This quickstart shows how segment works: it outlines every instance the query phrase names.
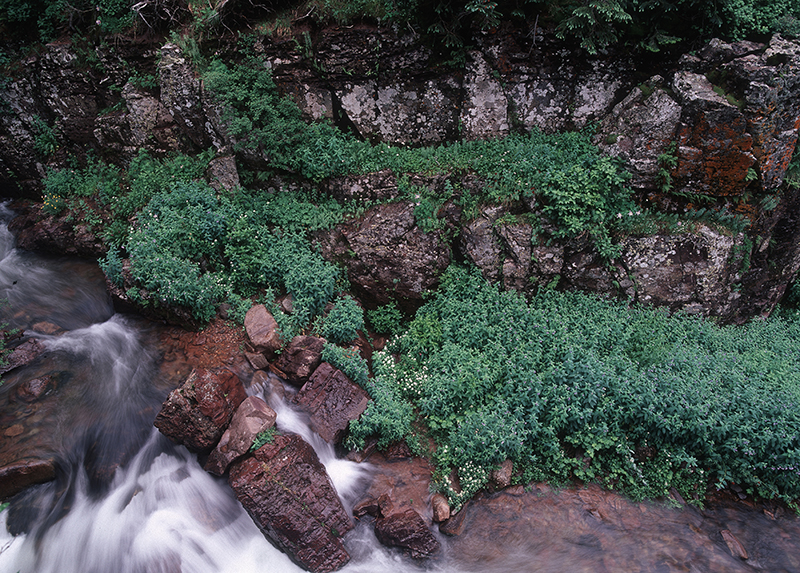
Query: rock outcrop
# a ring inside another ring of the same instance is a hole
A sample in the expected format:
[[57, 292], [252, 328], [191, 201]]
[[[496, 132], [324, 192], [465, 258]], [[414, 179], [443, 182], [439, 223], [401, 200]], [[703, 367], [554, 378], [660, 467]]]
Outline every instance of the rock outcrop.
[[[782, 187], [800, 128], [800, 43], [776, 35], [766, 43], [713, 41], [695, 53], [665, 62], [643, 83], [639, 64], [629, 55], [612, 51], [588, 57], [578, 48], [559, 41], [549, 30], [519, 30], [504, 24], [492, 32], [478, 33], [463, 62], [450, 62], [405, 31], [364, 26], [320, 29], [300, 52], [292, 35], [254, 37], [252, 47], [269, 67], [280, 90], [294, 99], [309, 119], [328, 119], [370, 141], [427, 146], [463, 139], [482, 139], [538, 129], [551, 132], [600, 124], [595, 141], [605, 152], [624, 161], [642, 206], [677, 214], [705, 205], [712, 214], [725, 209], [751, 221], [751, 231], [727, 240], [709, 238], [710, 225], [623, 239], [624, 258], [608, 265], [585, 240], [554, 240], [545, 220], [538, 221], [536, 234], [526, 220], [508, 224], [506, 215], [541, 219], [535, 203], [488, 208], [469, 221], [449, 202], [439, 210], [447, 228], [422, 232], [414, 218], [415, 201], [402, 199], [395, 173], [386, 171], [319, 182], [320, 189], [342, 201], [397, 201], [372, 207], [361, 217], [314, 237], [325, 257], [344, 265], [357, 293], [372, 305], [398, 299], [411, 311], [453, 258], [476, 262], [488, 278], [523, 292], [545, 285], [592, 290], [737, 321], [769, 313], [800, 269], [800, 252], [792, 232], [794, 191]], [[70, 157], [83, 158], [88, 148], [101, 151], [123, 165], [141, 147], [155, 154], [218, 149], [207, 176], [220, 189], [238, 185], [237, 161], [253, 166], [268, 166], [268, 159], [238, 146], [223, 124], [222, 113], [178, 45], [170, 43], [159, 46], [118, 45], [114, 50], [96, 49], [105, 73], [85, 69], [70, 45], [52, 44], [25, 59], [26, 77], [13, 78], [1, 89], [11, 111], [0, 115], [0, 182], [11, 194], [35, 196], [47, 167], [66, 168]], [[90, 256], [100, 256], [106, 247], [87, 228], [39, 213], [19, 226], [21, 247]], [[678, 242], [695, 244], [702, 261], [694, 259], [685, 281], [671, 268], [638, 272], [676, 261], [669, 253]], [[139, 66], [157, 79], [158, 88], [144, 88], [129, 79], [126, 56], [137, 50]], [[154, 303], [146, 313], [192, 327], [193, 320], [182, 308], [170, 313]], [[449, 178], [469, 191], [483, 184], [448, 173]], [[271, 351], [259, 350], [251, 358], [254, 366], [263, 369]], [[675, 287], [653, 290], [657, 274]], [[58, 135], [50, 146], [40, 143], [47, 129]], [[442, 181], [412, 181], [438, 192]], [[131, 285], [127, 282], [118, 289], [120, 302]]]

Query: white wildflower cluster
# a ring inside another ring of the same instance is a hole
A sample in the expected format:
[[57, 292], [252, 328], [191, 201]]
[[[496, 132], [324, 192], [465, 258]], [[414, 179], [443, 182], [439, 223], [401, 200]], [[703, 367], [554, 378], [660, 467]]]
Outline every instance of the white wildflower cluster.
[[423, 390], [428, 383], [430, 377], [426, 366], [423, 366], [419, 371], [405, 372], [397, 378], [398, 387], [403, 395], [416, 398], [420, 398], [423, 394]]
[[453, 513], [457, 512], [463, 505], [467, 501], [482, 488], [487, 484], [491, 470], [467, 460], [463, 465], [458, 468], [458, 474], [459, 482], [461, 487], [460, 491], [456, 491], [449, 477], [445, 477], [441, 485], [442, 493], [447, 497], [452, 509]]

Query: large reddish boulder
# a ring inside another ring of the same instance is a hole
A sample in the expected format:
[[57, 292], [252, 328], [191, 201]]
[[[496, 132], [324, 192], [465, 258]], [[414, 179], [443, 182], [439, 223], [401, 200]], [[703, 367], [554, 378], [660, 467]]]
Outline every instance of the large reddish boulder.
[[155, 419], [154, 425], [165, 435], [173, 441], [197, 452], [208, 452], [218, 443], [236, 410], [246, 397], [244, 387], [235, 374], [227, 370], [222, 370], [216, 373], [206, 369], [194, 369], [181, 387], [171, 392]]
[[321, 363], [321, 355], [326, 339], [310, 336], [300, 335], [293, 338], [281, 354], [274, 366], [284, 377], [287, 382], [299, 387], [306, 383], [311, 375]]
[[311, 428], [330, 444], [340, 443], [344, 438], [350, 421], [359, 418], [368, 405], [369, 396], [362, 388], [351, 381], [344, 373], [327, 363], [322, 363], [314, 372], [293, 400], [310, 413]]
[[378, 518], [375, 523], [375, 534], [379, 541], [386, 546], [401, 548], [415, 559], [428, 558], [440, 551], [440, 543], [432, 533], [421, 516], [414, 509], [409, 509], [400, 513], [393, 513], [385, 517]]
[[325, 572], [337, 570], [346, 564], [350, 558], [342, 543], [341, 537], [354, 526], [344, 509], [328, 476], [312, 447], [297, 435], [276, 435], [273, 441], [259, 448], [254, 454], [234, 463], [230, 468], [229, 482], [238, 499], [267, 537], [302, 567], [313, 572]]
[[260, 398], [256, 396], [249, 396], [241, 404], [234, 414], [230, 425], [225, 431], [216, 447], [210, 455], [205, 466], [206, 470], [216, 475], [222, 475], [231, 463], [248, 452], [256, 437], [259, 433], [275, 425], [276, 413]]

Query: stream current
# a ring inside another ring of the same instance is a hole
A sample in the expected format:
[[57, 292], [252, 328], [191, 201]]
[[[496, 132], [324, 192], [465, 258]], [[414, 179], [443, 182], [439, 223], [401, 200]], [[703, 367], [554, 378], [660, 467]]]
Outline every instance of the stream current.
[[[7, 374], [0, 390], [0, 420], [24, 420], [22, 444], [32, 455], [56, 460], [56, 480], [26, 489], [0, 515], [0, 573], [277, 573], [301, 570], [268, 542], [236, 500], [226, 481], [206, 473], [191, 453], [160, 435], [151, 423], [174, 382], [159, 369], [162, 356], [156, 349], [158, 326], [136, 317], [115, 314], [101, 273], [95, 264], [62, 258], [52, 259], [18, 251], [5, 225], [12, 214], [3, 208], [0, 218], [0, 297], [9, 300], [2, 313], [8, 323], [45, 344], [46, 351], [30, 364]], [[795, 515], [776, 516], [763, 508], [732, 508], [724, 504], [713, 510], [668, 507], [663, 504], [635, 504], [598, 488], [557, 493], [541, 487], [533, 495], [518, 489], [490, 496], [467, 509], [464, 534], [451, 538], [442, 537], [443, 555], [427, 564], [414, 562], [377, 543], [369, 523], [361, 522], [344, 539], [352, 558], [344, 572], [444, 571], [538, 571], [547, 572], [656, 571], [800, 571], [800, 526]], [[336, 458], [332, 448], [311, 431], [304, 417], [281, 400], [269, 403], [278, 412], [278, 428], [302, 435], [317, 451], [348, 511], [369, 483], [372, 467]], [[40, 404], [17, 404], [12, 394], [19, 382], [46, 375], [54, 380], [53, 396]], [[751, 550], [747, 561], [733, 555], [720, 532], [731, 531]], [[263, 395], [264, 388], [250, 387], [248, 393]]]

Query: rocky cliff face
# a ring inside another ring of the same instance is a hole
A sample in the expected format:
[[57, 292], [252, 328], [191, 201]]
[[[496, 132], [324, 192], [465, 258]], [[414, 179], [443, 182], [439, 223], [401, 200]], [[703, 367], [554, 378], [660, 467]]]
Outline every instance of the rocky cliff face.
[[[748, 233], [728, 233], [713, 224], [698, 222], [672, 233], [622, 238], [622, 257], [608, 265], [585, 238], [555, 241], [545, 224], [534, 227], [519, 215], [540, 216], [535, 203], [487, 207], [469, 221], [449, 203], [438, 214], [447, 221], [447, 230], [424, 233], [414, 224], [412, 206], [400, 203], [372, 208], [363, 217], [316, 238], [327, 257], [343, 262], [360, 294], [379, 302], [391, 296], [418, 299], [453, 258], [471, 260], [491, 279], [524, 292], [546, 284], [591, 290], [735, 321], [770, 312], [800, 268], [796, 218], [798, 194], [783, 184], [800, 129], [800, 44], [775, 37], [767, 44], [712, 42], [700, 52], [656, 65], [618, 54], [590, 57], [543, 34], [500, 29], [480, 34], [462, 62], [449, 62], [408, 35], [364, 25], [302, 34], [255, 38], [253, 48], [271, 68], [281, 90], [295, 99], [309, 120], [328, 119], [368, 140], [427, 146], [460, 139], [490, 138], [533, 129], [549, 132], [598, 125], [595, 142], [607, 153], [625, 162], [642, 205], [680, 214], [688, 207], [726, 208], [753, 222]], [[46, 168], [66, 166], [69, 155], [82, 157], [88, 150], [122, 165], [142, 147], [156, 153], [193, 153], [212, 145], [218, 152], [210, 177], [220, 186], [237, 185], [236, 161], [258, 169], [265, 159], [232, 150], [235, 143], [186, 55], [174, 43], [161, 45], [125, 44], [85, 54], [67, 45], [49, 45], [23, 62], [24, 70], [5, 85], [3, 96], [9, 107], [0, 117], [0, 185], [4, 195], [37, 197]], [[398, 197], [395, 175], [385, 173], [323, 182], [323, 188], [343, 201]], [[152, 83], [130, 80], [148, 73]]]

